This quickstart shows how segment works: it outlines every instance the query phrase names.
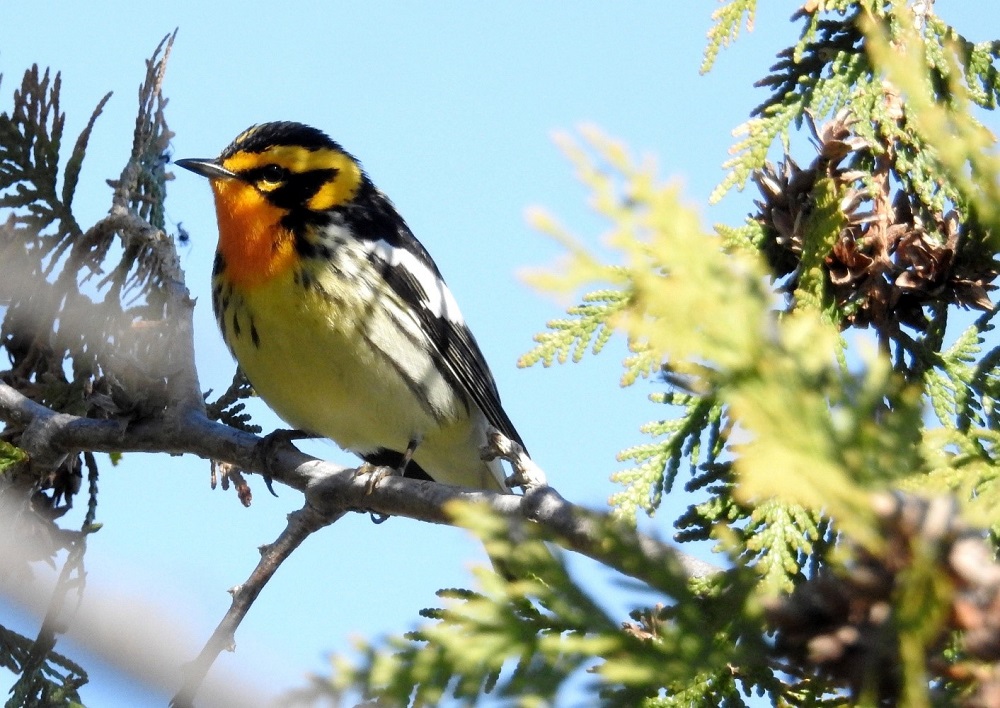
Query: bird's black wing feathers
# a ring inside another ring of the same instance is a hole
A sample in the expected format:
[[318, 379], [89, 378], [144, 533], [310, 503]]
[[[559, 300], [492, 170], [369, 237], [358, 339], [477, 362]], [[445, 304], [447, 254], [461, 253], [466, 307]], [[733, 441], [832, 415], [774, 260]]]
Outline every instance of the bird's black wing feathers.
[[444, 358], [454, 369], [458, 378], [476, 403], [483, 411], [490, 423], [508, 438], [524, 447], [524, 443], [501, 404], [495, 381], [472, 333], [465, 325], [458, 326], [448, 323], [447, 350]]
[[[505, 435], [523, 446], [523, 442], [501, 404], [494, 378], [474, 337], [457, 311], [449, 312], [446, 306], [451, 297], [436, 265], [424, 246], [417, 240], [387, 197], [365, 179], [353, 203], [340, 208], [341, 217], [351, 225], [356, 235], [372, 234], [370, 258], [380, 268], [387, 283], [413, 310], [432, 348], [438, 367], [456, 390], [464, 392], [483, 412], [490, 423]], [[407, 253], [424, 272], [416, 273], [387, 256], [386, 250], [399, 249]], [[426, 286], [433, 282], [439, 292], [427, 292]], [[384, 242], [385, 250], [375, 247], [378, 242]]]
[[[444, 294], [440, 292], [437, 299], [430, 297], [421, 281], [405, 268], [380, 260], [386, 282], [412, 308], [436, 355], [436, 363], [454, 388], [464, 392], [483, 412], [490, 423], [505, 435], [523, 446], [523, 442], [501, 404], [496, 383], [475, 338], [464, 322], [451, 319], [443, 313], [431, 308], [431, 303], [443, 301]], [[417, 250], [406, 249], [434, 273], [442, 289], [446, 288], [435, 265], [421, 245], [411, 234], [412, 243], [417, 245]], [[403, 243], [397, 243], [394, 248], [407, 248]]]

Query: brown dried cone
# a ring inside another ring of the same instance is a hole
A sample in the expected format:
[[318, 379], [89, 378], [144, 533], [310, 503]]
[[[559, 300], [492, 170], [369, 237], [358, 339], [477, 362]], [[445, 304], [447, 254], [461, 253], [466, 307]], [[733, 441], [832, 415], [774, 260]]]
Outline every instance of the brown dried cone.
[[950, 664], [936, 657], [928, 663], [935, 674], [965, 688], [960, 706], [995, 706], [1000, 695], [1000, 568], [980, 532], [968, 528], [958, 516], [954, 500], [941, 498], [927, 500], [901, 493], [876, 496], [873, 505], [883, 525], [886, 543], [880, 556], [858, 549], [854, 562], [843, 574], [825, 573], [801, 585], [790, 595], [772, 600], [765, 609], [767, 618], [776, 635], [776, 652], [789, 660], [788, 672], [806, 675], [817, 672], [849, 690], [855, 699], [863, 690], [894, 706], [900, 699], [899, 659], [893, 603], [898, 597], [897, 579], [912, 565], [915, 545], [931, 548], [940, 573], [950, 589], [950, 611], [938, 634], [938, 651], [954, 636], [962, 659]]
[[876, 327], [882, 335], [893, 335], [901, 323], [925, 332], [928, 323], [923, 307], [941, 302], [986, 310], [993, 307], [987, 294], [998, 271], [990, 253], [963, 258], [962, 246], [965, 229], [955, 211], [935, 211], [901, 188], [893, 175], [895, 156], [893, 148], [875, 150], [870, 142], [853, 131], [854, 120], [846, 108], [818, 128], [808, 119], [819, 151], [814, 161], [804, 170], [789, 156], [777, 167], [769, 163], [753, 177], [763, 198], [755, 203], [759, 210], [756, 219], [766, 228], [762, 250], [778, 280], [786, 278], [781, 288], [791, 296], [797, 286], [805, 233], [814, 206], [816, 182], [831, 177], [836, 186], [845, 223], [824, 261], [828, 291], [844, 316], [842, 326]]

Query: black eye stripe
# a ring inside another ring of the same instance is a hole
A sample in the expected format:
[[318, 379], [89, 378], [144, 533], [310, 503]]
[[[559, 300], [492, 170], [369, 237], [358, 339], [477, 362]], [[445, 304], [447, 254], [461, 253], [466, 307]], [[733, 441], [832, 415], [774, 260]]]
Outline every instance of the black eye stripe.
[[339, 172], [337, 168], [310, 170], [306, 172], [297, 173], [273, 163], [246, 170], [241, 173], [242, 178], [249, 182], [265, 181], [270, 182], [283, 182], [287, 183], [293, 181], [300, 182], [306, 185], [321, 184], [335, 179]]
[[324, 186], [336, 180], [339, 171], [333, 168], [311, 170], [303, 172], [296, 172], [275, 166], [285, 171], [280, 179], [273, 179], [264, 171], [269, 165], [264, 165], [241, 173], [241, 178], [251, 184], [258, 185], [258, 189], [264, 193], [269, 201], [276, 206], [289, 211], [308, 210], [308, 203]]
[[311, 198], [326, 184], [335, 180], [338, 173], [336, 169], [332, 169], [312, 170], [293, 177], [297, 194], [303, 204]]

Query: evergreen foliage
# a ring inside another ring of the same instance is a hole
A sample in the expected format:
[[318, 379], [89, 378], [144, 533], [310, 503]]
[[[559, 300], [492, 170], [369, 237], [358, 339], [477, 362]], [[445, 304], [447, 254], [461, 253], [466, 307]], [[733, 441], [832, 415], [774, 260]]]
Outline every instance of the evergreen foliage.
[[[753, 183], [761, 194], [747, 223], [707, 230], [676, 187], [595, 128], [559, 140], [599, 214], [618, 262], [605, 264], [553, 218], [538, 211], [534, 224], [566, 246], [569, 264], [535, 279], [540, 288], [583, 293], [565, 317], [549, 323], [521, 365], [566, 363], [601, 353], [614, 335], [628, 341], [621, 384], [652, 380], [655, 419], [642, 428], [646, 439], [623, 451], [610, 513], [588, 519], [636, 599], [629, 619], [614, 617], [575, 580], [536, 524], [513, 528], [483, 507], [455, 505], [447, 511], [481, 538], [514, 579], [478, 571], [476, 589], [448, 589], [407, 635], [359, 641], [355, 656], [333, 658], [330, 677], [320, 677], [289, 699], [398, 705], [477, 704], [488, 691], [501, 705], [550, 706], [580, 687], [610, 706], [747, 705], [755, 695], [782, 706], [983, 704], [1000, 689], [1000, 571], [979, 527], [1000, 535], [997, 411], [1000, 394], [1000, 349], [991, 338], [1000, 228], [1000, 160], [977, 112], [995, 109], [1000, 91], [1000, 41], [973, 45], [931, 13], [932, 3], [867, 0], [810, 0], [794, 16], [802, 31], [758, 84], [768, 95], [744, 123], [714, 200]], [[128, 421], [167, 407], [172, 381], [140, 364], [152, 351], [169, 351], [171, 332], [164, 293], [181, 278], [162, 235], [167, 130], [160, 91], [166, 42], [148, 63], [132, 155], [116, 183], [110, 217], [83, 231], [71, 211], [89, 133], [107, 98], [102, 100], [59, 171], [64, 119], [59, 107], [59, 78], [30, 69], [0, 126], [0, 251], [27, 279], [0, 283], [0, 344], [13, 362], [2, 381], [57, 411]], [[64, 578], [52, 601], [52, 617], [81, 581], [86, 536], [95, 530], [97, 464], [91, 452], [61, 460], [42, 480], [16, 445], [25, 431], [9, 424], [0, 435], [0, 493], [20, 485], [48, 515], [50, 560], [65, 550]], [[57, 625], [48, 621], [33, 642], [0, 628], [0, 664], [22, 672], [16, 705], [74, 705], [86, 674], [54, 649]], [[643, 513], [651, 517], [682, 480], [693, 502], [674, 522], [676, 543], [711, 540], [719, 563], [712, 573], [693, 573], [675, 558], [653, 558], [628, 532]], [[729, 0], [714, 13], [703, 69], [755, 19], [755, 0]], [[234, 427], [253, 429], [239, 401], [251, 393], [240, 377], [207, 408], [210, 416]], [[66, 534], [55, 525], [61, 507], [79, 488], [86, 469], [91, 508], [83, 528]], [[792, 145], [804, 128], [814, 143], [806, 159]], [[128, 237], [130, 218], [149, 226], [144, 239]], [[776, 147], [785, 153], [779, 165], [768, 162]]]
[[[26, 71], [10, 110], [0, 113], [0, 211], [0, 260], [4, 265], [4, 278], [0, 282], [0, 345], [11, 363], [0, 379], [31, 399], [56, 411], [91, 418], [117, 418], [126, 421], [162, 407], [169, 384], [146, 362], [162, 360], [172, 345], [170, 328], [142, 325], [166, 319], [163, 292], [176, 264], [150, 242], [127, 239], [131, 218], [150, 230], [162, 224], [166, 177], [164, 155], [170, 136], [163, 113], [165, 102], [160, 93], [164, 57], [173, 38], [166, 38], [148, 61], [130, 160], [118, 180], [108, 182], [115, 189], [109, 216], [85, 231], [74, 218], [72, 207], [90, 134], [111, 94], [101, 98], [83, 130], [65, 154], [65, 116], [60, 107], [61, 78], [35, 66]], [[6, 549], [23, 549], [15, 559], [27, 577], [33, 562], [63, 563], [39, 636], [32, 640], [0, 626], [0, 663], [20, 675], [6, 706], [80, 706], [79, 687], [88, 681], [86, 671], [54, 650], [58, 635], [65, 631], [71, 596], [83, 592], [85, 573], [83, 562], [88, 535], [100, 529], [96, 521], [98, 466], [94, 454], [86, 451], [53, 461], [30, 460], [15, 444], [26, 433], [25, 426], [8, 423], [0, 434], [0, 529]], [[87, 512], [80, 530], [65, 530], [57, 524], [82, 489], [87, 493]]]
[[[969, 622], [954, 619], [972, 580], [956, 569], [972, 524], [996, 526], [996, 384], [1000, 348], [988, 343], [994, 311], [989, 295], [996, 273], [998, 159], [974, 110], [996, 107], [998, 43], [971, 44], [925, 9], [900, 2], [809, 2], [797, 15], [803, 31], [758, 85], [770, 93], [742, 127], [714, 200], [753, 181], [762, 195], [748, 223], [706, 231], [673, 185], [659, 183], [648, 165], [632, 161], [623, 147], [592, 129], [560, 141], [608, 228], [603, 238], [620, 258], [605, 265], [552, 217], [535, 212], [533, 223], [566, 246], [571, 264], [535, 279], [542, 289], [586, 292], [565, 319], [553, 320], [521, 364], [550, 366], [601, 351], [612, 330], [626, 337], [631, 350], [622, 384], [653, 376], [663, 387], [649, 398], [662, 412], [642, 430], [652, 438], [620, 453], [633, 466], [613, 476], [624, 488], [609, 500], [621, 522], [633, 523], [639, 510], [652, 516], [683, 473], [700, 496], [675, 522], [678, 541], [714, 539], [725, 570], [688, 579], [676, 569], [650, 584], [662, 604], [638, 609], [624, 628], [580, 599], [581, 589], [538, 556], [529, 567], [535, 581], [501, 586], [484, 574], [477, 592], [446, 593], [414, 635], [362, 644], [357, 661], [337, 657], [332, 681], [317, 679], [308, 695], [379, 697], [393, 704], [431, 705], [443, 695], [424, 692], [479, 666], [477, 687], [497, 679], [498, 695], [515, 705], [549, 705], [563, 685], [590, 663], [589, 680], [606, 705], [743, 705], [755, 693], [778, 705], [841, 705], [844, 698], [907, 705], [984, 701], [993, 689], [997, 656], [976, 643], [988, 610]], [[755, 3], [732, 1], [715, 12], [704, 69], [754, 16]], [[796, 128], [810, 130], [816, 156], [803, 168], [790, 155]], [[419, 673], [413, 666], [424, 653], [450, 659], [453, 672]], [[480, 640], [491, 648], [488, 663], [465, 662], [457, 655]], [[465, 523], [489, 540], [503, 535], [480, 516], [468, 515]], [[921, 495], [955, 495], [957, 507], [921, 500]], [[453, 691], [461, 704], [476, 704], [481, 694]], [[776, 144], [786, 151], [781, 166], [767, 162]], [[549, 623], [539, 627], [528, 608], [544, 613]], [[961, 316], [966, 307], [985, 311], [977, 320]], [[868, 328], [874, 338], [850, 334]]]

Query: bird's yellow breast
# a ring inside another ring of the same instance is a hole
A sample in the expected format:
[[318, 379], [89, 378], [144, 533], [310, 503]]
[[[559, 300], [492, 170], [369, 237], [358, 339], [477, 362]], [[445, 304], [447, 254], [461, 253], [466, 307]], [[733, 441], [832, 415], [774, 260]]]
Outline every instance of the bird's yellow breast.
[[[424, 458], [432, 468], [437, 466], [433, 457], [448, 449], [463, 457], [467, 468], [470, 450], [476, 455], [481, 442], [469, 419], [468, 407], [441, 374], [424, 347], [401, 334], [398, 320], [412, 315], [392, 293], [374, 286], [375, 272], [367, 273], [367, 261], [329, 263], [307, 261], [305, 269], [289, 269], [252, 288], [242, 288], [230, 282], [228, 304], [220, 314], [225, 339], [257, 392], [281, 417], [293, 426], [329, 437], [346, 449], [362, 453], [381, 448], [404, 450], [412, 438], [422, 440], [416, 459]], [[419, 392], [400, 371], [418, 372]]]

